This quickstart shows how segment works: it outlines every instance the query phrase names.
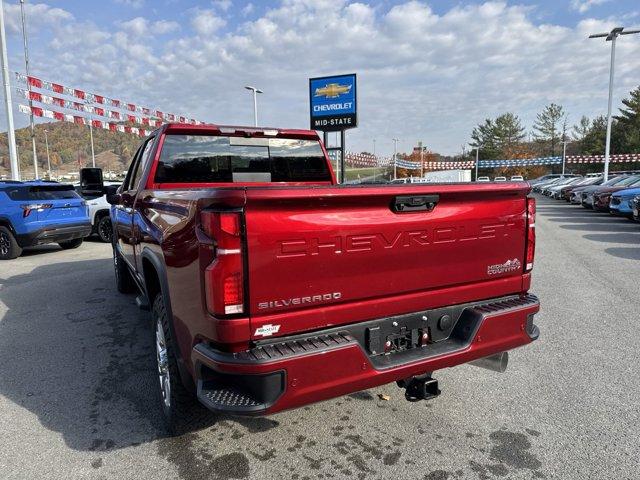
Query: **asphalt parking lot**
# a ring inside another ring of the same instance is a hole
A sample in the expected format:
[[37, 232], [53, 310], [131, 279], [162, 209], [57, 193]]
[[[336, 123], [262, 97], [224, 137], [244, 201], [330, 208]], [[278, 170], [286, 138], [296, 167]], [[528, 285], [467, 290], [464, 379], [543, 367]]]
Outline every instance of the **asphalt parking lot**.
[[637, 363], [640, 339], [636, 332], [640, 302], [640, 225], [551, 200], [539, 199], [537, 256], [532, 291], [541, 298], [542, 308], [536, 322], [542, 331], [540, 341], [512, 353], [508, 372], [499, 374], [468, 366], [437, 372], [443, 394], [433, 402], [410, 403], [404, 400], [403, 391], [391, 385], [264, 418], [211, 417], [209, 426], [178, 438], [163, 437], [156, 400], [156, 379], [148, 314], [137, 309], [133, 297], [120, 296], [114, 288], [110, 246], [89, 240], [78, 250], [63, 251], [51, 246], [30, 250], [21, 258], [0, 263], [0, 479], [144, 479], [343, 478], [378, 479], [429, 479], [638, 478], [640, 411], [640, 370]]

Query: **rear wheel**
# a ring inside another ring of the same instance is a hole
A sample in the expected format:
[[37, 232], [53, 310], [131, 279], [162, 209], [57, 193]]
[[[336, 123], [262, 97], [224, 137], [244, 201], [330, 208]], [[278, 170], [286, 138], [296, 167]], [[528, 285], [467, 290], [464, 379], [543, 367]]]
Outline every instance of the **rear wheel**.
[[68, 240], [70, 241], [60, 242], [58, 243], [61, 248], [66, 250], [69, 249], [73, 249], [77, 248], [83, 243], [83, 239], [81, 238], [77, 238], [79, 239]]
[[130, 272], [125, 262], [117, 251], [114, 246], [113, 253], [114, 269], [116, 285], [118, 292], [126, 294], [136, 292], [136, 285]]
[[18, 244], [14, 236], [10, 230], [6, 227], [0, 225], [0, 260], [7, 260], [14, 259], [21, 255], [22, 249]]
[[105, 215], [99, 219], [96, 229], [98, 235], [101, 241], [107, 243], [111, 243], [113, 236], [113, 229], [111, 219], [109, 215]]
[[184, 385], [181, 380], [176, 357], [176, 346], [170, 330], [169, 324], [162, 294], [158, 294], [153, 301], [152, 315], [154, 322], [154, 332], [157, 372], [159, 383], [159, 396], [166, 428], [171, 435], [179, 435], [200, 428], [206, 424], [207, 419], [211, 418], [211, 413], [204, 408], [197, 400], [195, 396]]

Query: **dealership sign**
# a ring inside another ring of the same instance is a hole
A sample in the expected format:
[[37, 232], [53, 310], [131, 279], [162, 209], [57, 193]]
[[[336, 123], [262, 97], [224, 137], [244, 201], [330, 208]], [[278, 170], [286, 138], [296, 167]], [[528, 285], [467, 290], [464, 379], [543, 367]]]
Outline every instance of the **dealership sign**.
[[356, 74], [350, 74], [309, 79], [310, 113], [310, 121], [311, 129], [326, 131], [337, 131], [357, 127], [357, 97]]

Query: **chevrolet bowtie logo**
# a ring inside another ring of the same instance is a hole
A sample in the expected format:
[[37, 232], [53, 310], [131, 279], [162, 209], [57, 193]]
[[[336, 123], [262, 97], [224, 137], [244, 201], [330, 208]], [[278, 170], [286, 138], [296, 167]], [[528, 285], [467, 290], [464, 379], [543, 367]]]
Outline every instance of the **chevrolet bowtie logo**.
[[322, 88], [316, 88], [314, 96], [317, 97], [324, 96], [327, 98], [334, 98], [338, 97], [343, 94], [351, 92], [352, 85], [341, 85], [337, 83], [331, 83]]

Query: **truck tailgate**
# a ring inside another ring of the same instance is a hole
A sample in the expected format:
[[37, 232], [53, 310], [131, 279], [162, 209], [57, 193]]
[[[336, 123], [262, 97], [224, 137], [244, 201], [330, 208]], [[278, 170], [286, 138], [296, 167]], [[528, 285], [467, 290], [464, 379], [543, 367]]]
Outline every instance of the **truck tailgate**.
[[[457, 289], [466, 291], [467, 301], [479, 300], [496, 294], [519, 293], [524, 268], [527, 183], [506, 183], [501, 185], [447, 184], [396, 186], [355, 186], [304, 188], [247, 188], [245, 208], [248, 270], [249, 309], [253, 337], [286, 334], [417, 310], [418, 303], [423, 308], [438, 306], [433, 293], [439, 291], [442, 304], [461, 299], [453, 296]], [[432, 210], [410, 210], [411, 202], [420, 203], [425, 198], [438, 201]], [[394, 206], [399, 202], [410, 206], [401, 212]]]

